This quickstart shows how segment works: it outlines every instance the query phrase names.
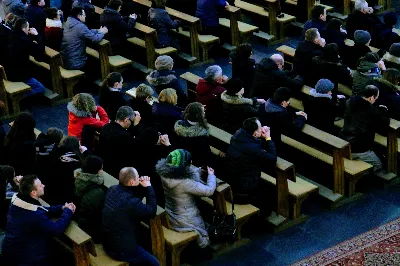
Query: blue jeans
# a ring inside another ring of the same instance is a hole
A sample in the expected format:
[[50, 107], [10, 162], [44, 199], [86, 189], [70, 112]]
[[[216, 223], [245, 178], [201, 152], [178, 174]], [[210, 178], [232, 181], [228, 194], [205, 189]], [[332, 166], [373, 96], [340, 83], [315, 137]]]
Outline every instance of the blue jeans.
[[137, 245], [135, 250], [136, 251], [128, 254], [113, 254], [113, 252], [107, 252], [109, 256], [117, 260], [128, 262], [132, 265], [142, 265], [155, 266], [159, 266], [159, 262], [158, 261], [153, 255], [149, 253], [144, 249], [141, 246]]
[[28, 85], [31, 86], [31, 91], [29, 91], [25, 93], [25, 97], [26, 97], [43, 93], [45, 88], [41, 83], [34, 78], [31, 78], [28, 80], [24, 82]]
[[381, 169], [382, 169], [382, 163], [381, 161], [373, 151], [369, 150], [370, 151], [359, 153], [352, 153], [352, 159], [354, 160], [358, 160], [363, 161], [372, 165], [373, 167], [373, 171], [375, 172]]

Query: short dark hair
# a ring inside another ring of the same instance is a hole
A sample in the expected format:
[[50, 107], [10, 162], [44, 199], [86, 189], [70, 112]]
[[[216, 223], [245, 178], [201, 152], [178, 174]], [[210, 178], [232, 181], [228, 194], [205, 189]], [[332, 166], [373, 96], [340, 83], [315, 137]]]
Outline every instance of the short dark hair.
[[129, 106], [121, 106], [118, 110], [116, 114], [116, 120], [123, 121], [127, 118], [132, 119], [135, 115], [133, 109]]
[[118, 72], [113, 72], [109, 74], [105, 80], [104, 79], [103, 85], [106, 85], [111, 88], [112, 87], [113, 87], [116, 82], [121, 82], [122, 78], [122, 75]]
[[38, 5], [41, 0], [30, 0], [30, 4], [35, 6], [39, 6]]
[[92, 155], [91, 155], [86, 158], [85, 159], [82, 164], [82, 171], [83, 173], [96, 174], [101, 170], [102, 170], [103, 165], [103, 161], [100, 157]]
[[318, 33], [319, 33], [317, 28], [311, 28], [307, 30], [305, 34], [305, 40], [312, 42], [314, 42], [314, 40], [318, 37]]
[[251, 117], [253, 118], [249, 118], [244, 121], [242, 127], [247, 133], [252, 134], [258, 129], [258, 126], [257, 121], [259, 121], [260, 120], [256, 117]]
[[34, 189], [35, 191], [35, 187], [34, 183], [36, 179], [38, 179], [39, 178], [35, 175], [25, 175], [27, 176], [23, 176], [23, 177], [20, 181], [20, 183], [19, 188], [22, 195], [26, 196], [30, 196], [30, 194]]
[[76, 7], [78, 6], [74, 7], [73, 7], [70, 13], [70, 16], [76, 18], [80, 15], [84, 14], [83, 13], [83, 8], [81, 7]]
[[343, 24], [341, 20], [334, 18], [333, 18], [329, 20], [326, 26], [326, 29], [329, 30], [340, 30], [340, 28]]
[[15, 22], [14, 29], [17, 30], [22, 30], [22, 28], [26, 28], [28, 24], [28, 20], [24, 18], [20, 18]]
[[311, 13], [312, 19], [316, 19], [315, 20], [320, 18], [320, 15], [324, 15], [324, 13], [325, 7], [320, 5], [317, 5], [313, 7]]
[[109, 1], [107, 6], [112, 9], [114, 10], [118, 10], [118, 8], [122, 5], [122, 1], [120, 0], [111, 0]]
[[53, 7], [45, 9], [45, 14], [46, 12], [47, 18], [48, 18], [52, 20], [55, 20], [53, 19], [57, 18], [58, 14], [58, 9], [56, 7]]
[[373, 85], [367, 85], [364, 90], [361, 91], [357, 94], [362, 97], [368, 98], [372, 96], [377, 97], [379, 93], [379, 88]]
[[288, 101], [290, 98], [292, 93], [291, 90], [285, 87], [281, 87], [276, 90], [272, 98], [272, 101], [277, 104], [281, 104], [284, 101]]
[[57, 143], [58, 144], [64, 136], [63, 135], [63, 131], [60, 129], [56, 127], [50, 127], [49, 129], [48, 127], [47, 133], [46, 135], [50, 138], [53, 143]]

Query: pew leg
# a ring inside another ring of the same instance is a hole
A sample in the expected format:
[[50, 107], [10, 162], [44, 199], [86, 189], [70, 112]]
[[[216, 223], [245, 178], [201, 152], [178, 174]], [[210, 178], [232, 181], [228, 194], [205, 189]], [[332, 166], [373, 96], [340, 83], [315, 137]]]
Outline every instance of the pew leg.
[[10, 96], [12, 104], [13, 109], [13, 113], [16, 114], [20, 113], [20, 105], [19, 103], [23, 96], [24, 95], [13, 95], [11, 96]]
[[181, 252], [190, 244], [188, 243], [175, 247], [172, 247], [171, 254], [172, 266], [180, 266], [180, 258]]
[[73, 97], [74, 95], [73, 89], [74, 91], [74, 87], [79, 81], [79, 79], [75, 80], [69, 80], [65, 81], [67, 93], [67, 97], [68, 99]]
[[349, 178], [348, 187], [347, 196], [350, 197], [354, 195], [355, 193], [355, 189], [357, 181], [361, 178], [363, 174], [356, 176], [351, 178], [350, 180]]
[[78, 266], [90, 266], [90, 259], [89, 252], [86, 245], [82, 246], [74, 245], [73, 249], [75, 258], [75, 265]]
[[203, 62], [206, 62], [208, 59], [208, 54], [209, 50], [208, 52], [208, 47], [203, 46], [202, 48], [202, 52]]
[[299, 218], [300, 218], [301, 214], [301, 204], [307, 199], [308, 195], [307, 195], [300, 198], [296, 198], [294, 203], [293, 204], [292, 213], [291, 217], [294, 221], [295, 220]]
[[278, 34], [278, 38], [276, 39], [280, 40], [284, 38], [284, 28], [285, 30], [284, 25], [283, 23], [278, 23], [278, 27], [279, 29]]

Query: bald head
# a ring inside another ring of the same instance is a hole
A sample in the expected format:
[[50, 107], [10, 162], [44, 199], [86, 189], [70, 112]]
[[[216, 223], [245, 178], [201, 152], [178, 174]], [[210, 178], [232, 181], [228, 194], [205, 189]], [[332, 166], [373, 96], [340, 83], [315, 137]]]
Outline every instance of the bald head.
[[[119, 175], [119, 183], [125, 186], [135, 186], [139, 184], [138, 180], [138, 173], [136, 169], [132, 167], [125, 167], [121, 169]], [[131, 182], [131, 180], [133, 181], [135, 182]]]
[[274, 54], [269, 58], [272, 60], [276, 63], [279, 69], [282, 69], [284, 65], [284, 60], [282, 56], [283, 55], [278, 54]]

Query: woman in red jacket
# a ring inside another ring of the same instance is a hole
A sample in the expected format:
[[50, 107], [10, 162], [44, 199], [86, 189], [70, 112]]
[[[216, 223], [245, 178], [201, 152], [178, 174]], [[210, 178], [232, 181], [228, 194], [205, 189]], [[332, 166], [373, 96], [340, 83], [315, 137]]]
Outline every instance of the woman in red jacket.
[[85, 93], [81, 93], [74, 96], [71, 102], [68, 103], [67, 108], [69, 112], [69, 116], [68, 133], [69, 136], [76, 136], [80, 141], [81, 139], [82, 130], [85, 125], [91, 126], [94, 128], [98, 129], [102, 128], [105, 124], [109, 123], [109, 119], [107, 114], [105, 110], [100, 106], [96, 106], [94, 98], [89, 94]]

